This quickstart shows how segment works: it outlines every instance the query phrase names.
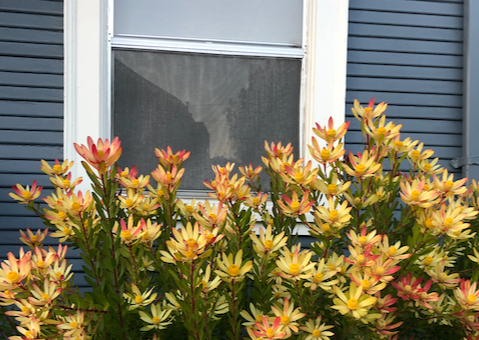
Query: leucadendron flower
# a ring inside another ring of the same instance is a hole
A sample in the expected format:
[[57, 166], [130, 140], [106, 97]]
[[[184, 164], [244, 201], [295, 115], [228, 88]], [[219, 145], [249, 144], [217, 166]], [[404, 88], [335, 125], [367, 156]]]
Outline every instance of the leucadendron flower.
[[[334, 285], [334, 292], [337, 297], [333, 298], [334, 305], [330, 307], [337, 310], [343, 315], [349, 314], [354, 318], [360, 320], [365, 323], [368, 323], [372, 317], [367, 318], [368, 312], [373, 306], [376, 302], [376, 298], [363, 293], [362, 287], [360, 286], [358, 287], [355, 283], [351, 283], [348, 291], [345, 293], [338, 287]], [[373, 314], [372, 319], [380, 317], [380, 314]]]
[[94, 140], [89, 136], [87, 139], [87, 146], [74, 143], [74, 147], [78, 154], [84, 158], [89, 164], [99, 171], [100, 174], [104, 174], [108, 168], [114, 164], [118, 160], [121, 155], [122, 151], [121, 143], [118, 137], [115, 137], [111, 144], [107, 138], [103, 141], [100, 137], [95, 145]]
[[239, 250], [233, 260], [233, 254], [230, 253], [227, 257], [224, 252], [220, 257], [217, 258], [217, 262], [219, 269], [214, 272], [221, 277], [224, 281], [229, 282], [239, 282], [244, 280], [246, 273], [250, 271], [253, 265], [251, 260], [244, 263], [242, 258], [243, 254], [243, 250]]

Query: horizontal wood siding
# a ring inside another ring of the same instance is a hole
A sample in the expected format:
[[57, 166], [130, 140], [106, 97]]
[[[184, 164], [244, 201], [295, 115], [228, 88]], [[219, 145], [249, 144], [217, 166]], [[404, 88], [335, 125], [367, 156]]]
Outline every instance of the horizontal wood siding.
[[347, 77], [346, 120], [351, 120], [350, 133], [345, 137], [348, 150], [356, 152], [362, 149], [362, 139], [359, 122], [355, 119], [350, 110], [355, 98], [365, 106], [373, 96], [376, 102], [388, 102], [386, 116], [398, 124], [403, 124], [401, 138], [410, 137], [424, 142], [426, 148], [432, 148], [443, 166], [459, 175], [461, 171], [452, 168], [449, 163], [454, 158], [462, 156], [462, 104], [463, 6], [463, 0], [445, 0], [427, 1], [405, 0], [350, 0]]
[[[34, 230], [45, 227], [39, 218], [11, 199], [8, 194], [13, 184], [31, 185], [35, 178], [48, 192], [52, 186], [47, 176], [40, 171], [41, 159], [52, 161], [63, 158], [63, 1], [25, 0], [0, 0], [0, 229], [1, 234], [0, 249], [0, 257], [4, 258], [10, 250], [17, 256], [20, 245], [18, 230], [29, 228]], [[80, 257], [73, 251], [69, 251], [71, 257]], [[53, 238], [47, 242], [52, 245], [56, 243]]]

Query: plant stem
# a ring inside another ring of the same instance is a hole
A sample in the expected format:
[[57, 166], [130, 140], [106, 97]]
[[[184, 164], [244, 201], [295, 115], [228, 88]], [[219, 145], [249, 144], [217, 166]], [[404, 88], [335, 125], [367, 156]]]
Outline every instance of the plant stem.
[[232, 315], [233, 323], [232, 321], [233, 333], [233, 339], [236, 340], [237, 340], [237, 328], [236, 330], [237, 324], [237, 319], [235, 302], [236, 298], [235, 293], [235, 282], [233, 278], [231, 285], [232, 284], [231, 288], [232, 292]]
[[197, 340], [200, 340], [197, 322], [196, 321], [196, 315], [194, 293], [194, 261], [192, 261], [190, 267], [190, 300], [192, 311], [191, 315], [194, 327], [194, 331], [195, 333], [194, 335]]

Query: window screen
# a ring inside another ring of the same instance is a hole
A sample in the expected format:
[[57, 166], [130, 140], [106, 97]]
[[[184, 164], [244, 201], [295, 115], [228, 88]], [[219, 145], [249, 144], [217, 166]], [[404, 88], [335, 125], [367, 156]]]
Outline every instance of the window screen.
[[264, 153], [264, 140], [287, 143], [291, 141], [297, 152], [299, 144], [299, 115], [301, 59], [234, 56], [113, 49], [114, 62], [113, 93], [113, 134], [122, 140], [123, 154], [119, 162], [121, 167], [136, 165], [141, 173], [146, 174], [155, 169], [158, 163], [154, 153], [154, 148], [165, 148], [169, 145], [175, 151], [186, 149], [192, 154], [185, 163], [186, 171], [180, 189], [205, 190], [202, 181], [213, 178], [212, 164], [224, 165], [228, 161], [241, 165], [262, 165], [261, 157]]

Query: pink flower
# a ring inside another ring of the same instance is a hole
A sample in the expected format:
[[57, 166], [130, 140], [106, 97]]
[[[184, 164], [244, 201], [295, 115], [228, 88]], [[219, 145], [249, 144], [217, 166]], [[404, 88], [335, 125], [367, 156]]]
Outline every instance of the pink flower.
[[87, 137], [87, 142], [88, 146], [80, 145], [74, 142], [74, 146], [78, 154], [84, 158], [88, 163], [100, 172], [100, 174], [104, 174], [106, 171], [106, 169], [113, 165], [119, 158], [122, 152], [121, 143], [117, 137], [115, 137], [111, 144], [107, 138], [104, 142], [100, 137], [95, 145], [91, 137]]

